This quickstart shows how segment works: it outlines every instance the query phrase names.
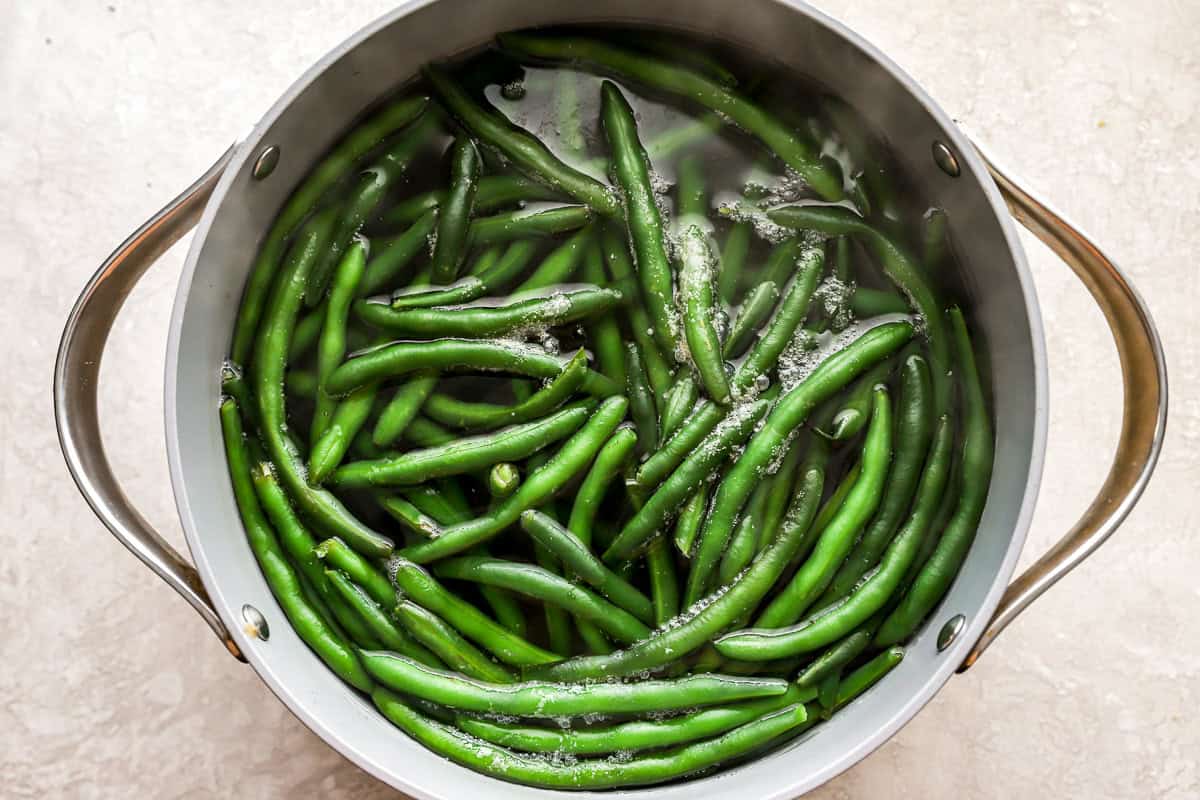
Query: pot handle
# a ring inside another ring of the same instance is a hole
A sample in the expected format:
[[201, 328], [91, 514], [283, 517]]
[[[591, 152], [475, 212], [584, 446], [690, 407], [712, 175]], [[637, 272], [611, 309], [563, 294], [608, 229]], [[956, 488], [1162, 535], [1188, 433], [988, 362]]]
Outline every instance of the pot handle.
[[1002, 631], [1037, 598], [1088, 557], [1113, 534], [1139, 500], [1153, 472], [1164, 440], [1168, 403], [1166, 363], [1162, 345], [1147, 306], [1118, 266], [1086, 235], [1006, 173], [976, 143], [976, 147], [1014, 217], [1056, 253], [1072, 269], [1089, 290], [1107, 320], [1118, 351], [1123, 381], [1123, 414], [1121, 431], [1110, 470], [1095, 499], [1068, 533], [1009, 585], [987, 627], [957, 671], [967, 671]]
[[213, 606], [194, 566], [165, 541], [132, 505], [113, 472], [102, 441], [98, 415], [97, 388], [100, 364], [108, 335], [124, 301], [145, 271], [173, 244], [197, 224], [204, 207], [235, 151], [232, 146], [194, 183], [141, 226], [107, 258], [82, 291], [67, 320], [58, 351], [53, 386], [56, 425], [61, 448], [72, 478], [95, 514], [123, 545], [189, 602], [235, 657], [245, 660]]

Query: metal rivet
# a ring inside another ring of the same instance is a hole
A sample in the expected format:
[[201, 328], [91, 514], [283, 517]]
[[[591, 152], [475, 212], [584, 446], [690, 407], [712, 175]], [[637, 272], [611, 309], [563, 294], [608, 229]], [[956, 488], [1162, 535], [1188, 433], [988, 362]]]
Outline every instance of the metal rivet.
[[944, 624], [939, 633], [937, 639], [937, 648], [939, 652], [943, 651], [947, 648], [955, 641], [965, 625], [965, 617], [961, 613], [951, 618]]
[[242, 617], [245, 623], [244, 628], [247, 634], [255, 637], [262, 641], [268, 641], [270, 633], [268, 622], [258, 609], [251, 605], [245, 604], [242, 608]]
[[949, 147], [940, 141], [934, 141], [932, 145], [932, 154], [935, 162], [943, 172], [952, 177], [958, 177], [961, 173], [961, 169], [956, 156], [952, 152]]
[[280, 157], [280, 148], [275, 145], [270, 145], [262, 149], [255, 161], [252, 171], [252, 175], [255, 179], [260, 180], [264, 179], [270, 175], [277, 165]]

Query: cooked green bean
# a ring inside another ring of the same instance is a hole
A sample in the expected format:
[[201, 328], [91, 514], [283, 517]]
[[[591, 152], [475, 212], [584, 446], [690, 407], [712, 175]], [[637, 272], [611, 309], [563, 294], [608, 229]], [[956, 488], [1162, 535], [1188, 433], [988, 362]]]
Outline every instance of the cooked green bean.
[[[244, 290], [235, 326], [230, 360], [247, 365], [254, 346], [254, 340], [283, 256], [287, 239], [316, 206], [326, 192], [344, 177], [345, 173], [384, 138], [421, 116], [430, 101], [425, 95], [401, 99], [386, 106], [348, 134], [333, 150], [320, 161], [293, 192], [273, 222], [256, 257]], [[313, 251], [313, 256], [323, 256], [328, 246], [323, 243]], [[333, 218], [329, 217], [326, 235], [332, 235]]]
[[[629, 298], [625, 306], [632, 338], [637, 345], [651, 387], [657, 397], [663, 397], [669, 386], [671, 369], [658, 347], [652, 332], [654, 327], [639, 295]], [[634, 270], [625, 241], [610, 228], [603, 233], [602, 248], [612, 278], [615, 283], [624, 286], [634, 278]]]
[[365, 424], [374, 404], [378, 388], [377, 384], [367, 384], [350, 393], [337, 404], [328, 426], [310, 450], [308, 473], [309, 483], [319, 485], [338, 467], [355, 437]]
[[[781, 449], [817, 405], [824, 401], [858, 375], [905, 344], [914, 334], [913, 326], [907, 322], [892, 322], [870, 329], [849, 345], [820, 363], [806, 378], [777, 402], [761, 428], [748, 442], [742, 454], [724, 478], [715, 495], [692, 565], [685, 601], [690, 604], [699, 598], [727, 542], [737, 517], [753, 489], [762, 470], [773, 459], [782, 456]], [[890, 431], [886, 453], [890, 457]], [[880, 469], [886, 472], [886, 456]], [[875, 508], [864, 500], [863, 507]], [[810, 602], [816, 596], [803, 598]], [[882, 405], [887, 408], [885, 395]]]
[[350, 306], [366, 266], [366, 243], [358, 240], [349, 247], [337, 267], [326, 307], [322, 329], [317, 344], [316, 369], [318, 384], [315, 408], [310, 433], [310, 444], [316, 444], [331, 422], [339, 400], [328, 392], [327, 383], [329, 376], [343, 360], [346, 352], [346, 336]]
[[445, 199], [439, 208], [436, 235], [431, 264], [433, 282], [440, 284], [449, 283], [458, 277], [466, 253], [475, 197], [481, 168], [479, 153], [470, 138], [460, 135], [454, 141], [449, 151], [450, 171], [449, 188]]
[[[503, 684], [512, 682], [516, 679], [511, 672], [494, 662], [463, 637], [451, 626], [431, 612], [417, 604], [407, 600], [402, 600], [395, 605], [393, 614], [409, 634], [432, 652], [451, 669], [470, 678]], [[399, 650], [401, 655], [408, 655]]]
[[567, 568], [617, 606], [648, 624], [653, 621], [654, 611], [650, 600], [643, 593], [622, 577], [604, 565], [576, 535], [545, 514], [535, 510], [530, 510], [522, 513], [520, 520], [522, 529], [564, 563]]
[[875, 366], [858, 379], [846, 394], [841, 409], [833, 416], [828, 434], [833, 441], [844, 441], [852, 438], [860, 432], [870, 417], [873, 393], [875, 386], [888, 380], [896, 365], [895, 358], [886, 360]]
[[[476, 274], [473, 267], [471, 275], [445, 287], [432, 287], [415, 283], [411, 286], [392, 295], [392, 305], [393, 309], [419, 308], [452, 305], [468, 302], [501, 289], [522, 273], [536, 252], [536, 243], [524, 240], [511, 243], [498, 259], [489, 263]], [[486, 252], [481, 261], [488, 257]]]
[[576, 492], [567, 527], [585, 546], [590, 546], [593, 538], [592, 534], [599, 507], [614, 478], [622, 472], [632, 458], [637, 437], [636, 432], [629, 425], [617, 428], [598, 453]]
[[537, 291], [568, 282], [580, 264], [590, 244], [593, 234], [593, 227], [589, 224], [578, 231], [543, 259], [530, 275], [513, 289], [513, 294]]
[[[501, 372], [543, 379], [553, 378], [561, 373], [565, 361], [540, 347], [516, 342], [446, 338], [428, 342], [399, 341], [369, 350], [351, 358], [336, 369], [329, 379], [326, 389], [336, 394], [344, 394], [368, 383], [423, 370], [435, 370], [445, 372]], [[603, 375], [589, 369], [581, 386], [583, 391], [600, 396], [616, 395], [620, 389]]]
[[566, 686], [540, 681], [495, 685], [423, 665], [403, 656], [384, 652], [365, 652], [360, 656], [369, 673], [386, 687], [460, 711], [537, 718], [577, 717], [591, 714], [650, 713], [717, 705], [741, 700], [784, 695], [788, 688], [787, 682], [778, 679], [738, 677], [715, 674], [690, 676], [671, 680], [648, 680], [635, 683], [605, 682], [581, 686]]
[[684, 422], [695, 407], [699, 397], [698, 387], [690, 374], [681, 370], [665, 397], [659, 418], [660, 435], [663, 440], [668, 439]]
[[494, 498], [502, 499], [514, 493], [521, 482], [521, 474], [519, 468], [511, 462], [501, 462], [492, 466], [488, 474], [488, 492]]
[[523, 611], [514, 596], [505, 590], [490, 586], [480, 585], [479, 590], [492, 611], [494, 617], [498, 623], [518, 636], [525, 637], [527, 632], [527, 622]]
[[389, 239], [372, 239], [371, 253], [366, 267], [366, 271], [357, 289], [356, 297], [366, 297], [387, 289], [417, 254], [428, 247], [429, 236], [434, 232], [438, 219], [434, 213], [428, 212], [414, 220], [404, 233]]
[[655, 338], [662, 351], [669, 356], [675, 352], [677, 323], [672, 313], [674, 291], [670, 264], [665, 247], [665, 230], [652, 185], [648, 159], [640, 141], [632, 108], [615, 84], [605, 80], [602, 86], [601, 118], [612, 155], [613, 168], [625, 198], [625, 221], [635, 257], [638, 276], [647, 310], [653, 321]]
[[747, 509], [736, 525], [727, 546], [718, 563], [717, 576], [718, 585], [725, 585], [734, 579], [749, 563], [754, 557], [761, 532], [762, 520], [762, 508], [769, 482], [764, 480], [756, 489], [747, 505]]
[[776, 284], [768, 280], [759, 284], [746, 295], [730, 328], [730, 332], [723, 346], [723, 357], [732, 359], [741, 356], [751, 344], [761, 325], [769, 317], [780, 297], [780, 293]]
[[803, 705], [797, 704], [766, 715], [715, 738], [655, 754], [627, 759], [583, 760], [564, 765], [535, 756], [523, 756], [484, 742], [452, 726], [426, 717], [404, 703], [399, 696], [377, 687], [371, 695], [380, 712], [407, 734], [442, 756], [491, 776], [546, 788], [593, 789], [654, 784], [692, 775], [759, 750], [806, 725], [808, 714]]
[[502, 48], [520, 57], [572, 62], [590, 65], [622, 78], [629, 79], [659, 90], [681, 95], [731, 120], [734, 124], [759, 138], [770, 151], [796, 172], [825, 200], [839, 200], [843, 195], [841, 181], [820, 159], [804, 138], [798, 136], [774, 116], [745, 97], [703, 76], [665, 61], [649, 58], [596, 40], [582, 37], [546, 36], [522, 33], [505, 33], [496, 38]]
[[850, 307], [855, 316], [862, 318], [868, 318], [887, 314], [908, 313], [909, 308], [904, 298], [894, 292], [860, 287], [856, 287], [850, 299]]
[[423, 568], [401, 557], [394, 557], [389, 563], [389, 570], [397, 587], [408, 599], [443, 619], [457, 630], [503, 662], [515, 667], [527, 667], [559, 661], [560, 657], [529, 642], [494, 621], [471, 604], [445, 589]]
[[652, 538], [660, 532], [662, 526], [701, 485], [731, 453], [732, 449], [748, 439], [759, 421], [767, 411], [769, 403], [759, 400], [738, 405], [730, 413], [692, 452], [683, 462], [654, 492], [646, 501], [643, 507], [625, 524], [617, 538], [604, 554], [604, 560], [610, 563], [630, 558]]
[[743, 271], [749, 250], [753, 229], [749, 222], [736, 222], [730, 229], [725, 239], [721, 253], [721, 267], [718, 279], [718, 289], [721, 299], [728, 304], [732, 304], [736, 293], [739, 280], [743, 275]]
[[573, 658], [558, 664], [529, 670], [532, 676], [548, 680], [581, 681], [653, 671], [679, 659], [705, 645], [756, 606], [774, 585], [802, 545], [821, 498], [827, 449], [816, 446], [810, 450], [779, 534], [768, 548], [758, 555], [745, 572], [721, 594], [705, 604], [693, 608], [675, 624], [662, 628], [650, 639], [611, 654]]
[[955, 509], [934, 550], [899, 605], [884, 622], [876, 636], [875, 643], [881, 647], [907, 638], [948, 591], [969, 551], [985, 506], [990, 484], [994, 453], [991, 424], [968, 332], [960, 310], [954, 307], [948, 312], [955, 350], [957, 372], [961, 375], [964, 427], [961, 461], [960, 491]]
[[682, 508], [676, 521], [674, 540], [677, 548], [683, 556], [690, 558], [695, 541], [706, 513], [709, 496], [708, 485], [702, 485], [688, 500]]
[[625, 393], [630, 402], [630, 411], [636, 432], [640, 451], [645, 454], [653, 452], [659, 439], [658, 414], [656, 410], [654, 394], [649, 384], [639, 350], [635, 343], [629, 341], [625, 346], [625, 366], [626, 380]]
[[707, 215], [708, 207], [708, 198], [703, 173], [703, 164], [699, 156], [692, 154], [681, 158], [677, 166], [677, 184], [676, 215], [681, 218], [689, 216], [703, 217]]
[[422, 484], [407, 487], [402, 490], [402, 495], [424, 513], [437, 520], [439, 525], [446, 525], [455, 524], [471, 517], [470, 510], [455, 503], [442, 491], [442, 487], [432, 484]]
[[585, 426], [569, 439], [547, 463], [530, 473], [516, 492], [488, 513], [470, 521], [447, 528], [435, 539], [408, 547], [403, 551], [406, 557], [420, 563], [426, 563], [462, 552], [495, 536], [516, 522], [523, 511], [540, 506], [562, 488], [564, 484], [584, 470], [625, 416], [628, 404], [624, 397], [614, 397], [606, 400], [595, 410]]
[[659, 536], [650, 542], [646, 549], [645, 556], [653, 606], [655, 624], [661, 628], [677, 615], [680, 609], [680, 594], [673, 553], [669, 544], [664, 536]]
[[[599, 371], [619, 385], [625, 385], [626, 379], [622, 335], [616, 318], [608, 313], [589, 319], [585, 325], [591, 347], [595, 354]], [[600, 244], [597, 237], [593, 237], [584, 254], [582, 273], [583, 280], [594, 285], [601, 286], [608, 282]], [[627, 303], [632, 302], [634, 298], [623, 298]]]
[[281, 483], [306, 516], [324, 532], [341, 536], [362, 552], [377, 556], [386, 556], [392, 551], [392, 542], [365, 525], [350, 513], [335, 496], [328, 492], [308, 485], [303, 464], [294, 444], [289, 438], [284, 393], [284, 382], [289, 344], [302, 301], [311, 260], [300, 257], [290, 257], [281, 269], [263, 315], [261, 328], [255, 341], [251, 375], [263, 442]]
[[374, 683], [365, 671], [353, 648], [315, 612], [303, 595], [297, 574], [284, 555], [275, 536], [260, 507], [251, 480], [252, 470], [236, 403], [230, 398], [221, 403], [220, 414], [225, 446], [234, 493], [248, 541], [272, 592], [299, 637], [340, 677], [354, 687], [369, 692]]
[[476, 218], [470, 225], [470, 243], [477, 247], [527, 238], [549, 237], [557, 234], [582, 228], [592, 220], [594, 214], [588, 206], [559, 206], [543, 209], [520, 209], [491, 216]]
[[387, 447], [397, 440], [416, 416], [420, 412], [439, 381], [439, 375], [435, 372], [430, 371], [422, 373], [414, 373], [412, 377], [396, 391], [384, 407], [376, 421], [372, 434], [372, 440], [378, 447]]
[[560, 608], [576, 616], [594, 623], [618, 642], [632, 643], [648, 636], [651, 631], [632, 614], [603, 599], [592, 591], [576, 585], [541, 566], [481, 556], [459, 556], [440, 561], [434, 565], [434, 573], [441, 578], [483, 583], [512, 591]]
[[462, 438], [446, 445], [408, 452], [384, 459], [354, 462], [339, 468], [332, 478], [339, 488], [365, 488], [369, 486], [397, 486], [422, 483], [433, 478], [487, 469], [498, 462], [520, 460], [569, 435], [582, 426], [589, 415], [587, 407], [566, 407], [538, 421], [512, 426], [497, 432]]
[[453, 116], [483, 144], [497, 151], [527, 175], [557, 191], [576, 198], [588, 205], [604, 216], [615, 217], [621, 210], [619, 201], [609, 188], [563, 162], [552, 154], [541, 141], [526, 131], [514, 125], [501, 115], [478, 104], [440, 68], [428, 66], [422, 70], [441, 102]]
[[897, 530], [916, 490], [929, 449], [935, 427], [930, 396], [928, 368], [922, 356], [913, 352], [905, 358], [901, 368], [901, 382], [898, 406], [895, 455], [879, 509], [816, 605], [822, 607], [849, 593], [869, 569], [874, 566]]
[[840, 674], [843, 668], [865, 651], [871, 640], [872, 631], [860, 628], [830, 647], [800, 672], [795, 682], [798, 687], [805, 688], [815, 687], [832, 674]]
[[406, 499], [391, 495], [378, 495], [377, 500], [382, 509], [407, 530], [424, 538], [431, 538], [441, 534], [443, 524]]
[[[522, 176], [508, 175], [488, 175], [480, 178], [475, 197], [474, 208], [481, 212], [493, 210], [516, 203], [560, 200], [561, 195], [552, 189]], [[386, 212], [383, 219], [384, 225], [408, 225], [438, 209], [445, 200], [447, 193], [445, 188], [422, 193], [401, 201]]]
[[405, 631], [399, 628], [383, 611], [380, 607], [361, 587], [356, 585], [345, 573], [337, 570], [325, 570], [326, 582], [349, 604], [369, 626], [372, 632], [385, 647], [429, 666], [439, 668], [444, 665], [439, 658], [416, 641]]
[[327, 250], [313, 266], [304, 295], [305, 305], [310, 308], [318, 304], [322, 299], [335, 266], [383, 201], [388, 193], [400, 180], [419, 151], [427, 142], [432, 127], [438, 124], [437, 115], [426, 113], [397, 136], [395, 140], [357, 176], [357, 182], [342, 205], [342, 212]]
[[892, 646], [845, 677], [839, 687], [836, 701], [830, 711], [835, 711], [843, 707], [875, 684], [902, 661], [905, 653], [904, 648]]
[[464, 305], [396, 310], [388, 303], [361, 301], [355, 304], [355, 314], [368, 324], [391, 333], [418, 338], [456, 337], [461, 338], [485, 338], [568, 324], [602, 314], [617, 305], [623, 297], [616, 289], [581, 286], [526, 299], [517, 298], [514, 302], [502, 306], [486, 305]]
[[728, 405], [730, 401], [730, 388], [722, 353], [722, 348], [715, 317], [717, 313], [714, 288], [716, 267], [706, 236], [698, 225], [690, 225], [679, 234], [677, 245], [679, 267], [679, 293], [683, 303], [683, 326], [689, 359], [697, 370], [709, 398], [720, 405]]
[[[807, 311], [823, 265], [823, 251], [812, 247], [798, 263], [797, 271], [772, 319], [734, 374], [732, 388], [735, 395], [742, 397], [756, 385], [760, 377], [775, 367], [779, 357], [791, 342]], [[653, 488], [676, 468], [724, 418], [726, 411], [713, 403], [702, 405], [659, 450], [642, 464], [636, 475], [636, 482], [643, 488]]]

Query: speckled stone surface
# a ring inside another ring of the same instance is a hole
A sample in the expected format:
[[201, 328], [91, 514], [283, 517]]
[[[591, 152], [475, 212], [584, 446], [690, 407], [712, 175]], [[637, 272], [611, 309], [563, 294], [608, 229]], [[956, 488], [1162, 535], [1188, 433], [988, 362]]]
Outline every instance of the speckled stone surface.
[[[390, 5], [386, 0], [352, 2], [45, 2], [0, 4], [0, 327], [4, 388], [0, 412], [0, 508], [0, 795], [17, 798], [394, 797], [394, 793], [344, 760], [296, 721], [247, 668], [229, 657], [191, 610], [134, 561], [97, 523], [68, 480], [51, 425], [50, 376], [61, 323], [84, 280], [117, 242], [210, 163], [312, 61]], [[1200, 554], [1200, 356], [1197, 212], [1200, 208], [1200, 6], [1186, 0], [1148, 0], [1139, 3], [1031, 0], [885, 2], [828, 0], [820, 4], [881, 46], [1014, 168], [1098, 237], [1132, 275], [1157, 317], [1173, 372], [1170, 436], [1154, 484], [1117, 538], [1016, 623], [970, 674], [955, 679], [895, 740], [812, 796], [822, 798], [1200, 797], [1200, 636], [1197, 632]], [[1105, 469], [1120, 418], [1116, 360], [1100, 315], [1069, 271], [1026, 237], [1048, 330], [1052, 404], [1046, 478], [1026, 557], [1051, 543], [1087, 504]], [[161, 380], [168, 315], [184, 252], [181, 244], [146, 277], [122, 312], [105, 362], [102, 409], [116, 467], [149, 520], [180, 542], [163, 449]]]

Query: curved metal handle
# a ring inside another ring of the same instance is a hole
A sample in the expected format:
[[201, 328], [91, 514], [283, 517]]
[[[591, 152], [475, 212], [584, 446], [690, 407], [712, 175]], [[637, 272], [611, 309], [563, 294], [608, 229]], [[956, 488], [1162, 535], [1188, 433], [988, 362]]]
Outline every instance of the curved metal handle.
[[244, 660], [210, 601], [195, 568], [154, 530], [124, 494], [107, 458], [100, 432], [97, 398], [97, 388], [101, 358], [114, 320], [127, 296], [147, 269], [174, 243], [195, 226], [206, 203], [233, 154], [232, 146], [194, 183], [139, 228], [108, 257], [83, 290], [67, 320], [57, 355], [53, 391], [56, 423], [60, 445], [74, 481], [95, 514], [122, 544], [189, 602], [235, 657]]
[[1154, 470], [1164, 439], [1168, 404], [1166, 363], [1159, 336], [1145, 303], [1120, 269], [1081, 231], [1017, 183], [976, 146], [1015, 218], [1066, 262], [1090, 291], [1109, 324], [1119, 355], [1123, 381], [1123, 411], [1122, 428], [1110, 470], [1094, 501], [1067, 534], [1010, 584], [984, 633], [959, 667], [959, 673], [969, 669], [1006, 626], [1014, 620], [1026, 607], [1095, 551], [1116, 531], [1140, 498]]

